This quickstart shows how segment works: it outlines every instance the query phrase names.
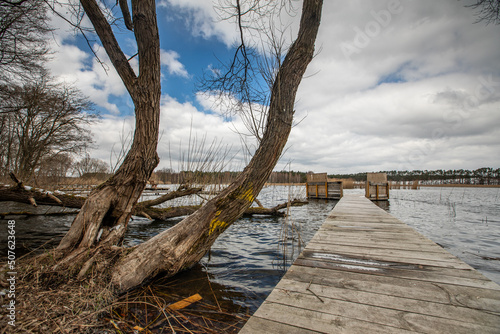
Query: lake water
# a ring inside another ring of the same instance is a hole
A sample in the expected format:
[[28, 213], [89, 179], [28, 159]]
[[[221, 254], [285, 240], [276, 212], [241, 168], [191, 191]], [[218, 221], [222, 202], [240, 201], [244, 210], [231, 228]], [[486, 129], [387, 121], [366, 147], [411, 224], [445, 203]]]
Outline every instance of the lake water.
[[478, 270], [487, 277], [500, 285], [500, 188], [460, 188], [451, 187], [425, 188], [417, 190], [391, 190], [388, 211], [395, 216], [443, 247], [451, 253]]
[[[312, 237], [334, 206], [337, 201], [311, 200], [307, 206], [290, 208], [290, 216], [286, 218], [252, 217], [239, 219], [216, 241], [208, 255], [204, 257], [198, 266], [167, 283], [161, 280], [153, 284], [173, 286], [179, 295], [199, 293], [207, 300], [217, 303], [228, 309], [246, 313], [254, 312], [277, 283], [304, 246]], [[381, 202], [381, 206], [395, 216], [480, 271], [486, 276], [500, 284], [500, 188], [422, 188], [418, 190], [390, 190], [390, 202]], [[18, 254], [40, 246], [49, 247], [55, 245], [70, 226], [73, 216], [53, 217], [42, 216], [25, 218], [15, 217]], [[148, 239], [179, 221], [161, 222], [152, 222], [142, 218], [133, 218], [125, 243], [129, 246]], [[264, 206], [269, 207], [285, 202], [289, 195], [305, 197], [305, 187], [272, 186], [264, 188], [258, 198]], [[0, 202], [0, 212], [26, 210], [25, 206], [12, 203]], [[0, 245], [6, 245], [6, 225], [1, 224]], [[345, 190], [345, 193], [363, 194], [364, 190]], [[55, 208], [37, 208], [37, 212], [44, 212]], [[195, 202], [200, 199], [194, 197], [183, 202]], [[6, 246], [0, 251], [3, 257], [6, 253]]]

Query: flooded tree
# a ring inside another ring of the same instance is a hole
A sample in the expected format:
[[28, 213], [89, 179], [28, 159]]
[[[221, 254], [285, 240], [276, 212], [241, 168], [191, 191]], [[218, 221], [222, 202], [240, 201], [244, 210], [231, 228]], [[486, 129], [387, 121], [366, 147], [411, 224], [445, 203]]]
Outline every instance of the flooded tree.
[[[111, 282], [116, 292], [122, 292], [135, 287], [161, 272], [168, 277], [194, 265], [204, 256], [218, 236], [248, 209], [268, 179], [282, 152], [292, 127], [296, 92], [308, 65], [313, 58], [315, 41], [320, 22], [322, 5], [322, 0], [303, 0], [300, 26], [296, 39], [290, 46], [274, 71], [270, 88], [267, 115], [259, 141], [259, 145], [250, 162], [230, 185], [196, 211], [176, 225], [142, 244], [129, 249], [118, 247], [123, 239], [130, 218], [138, 200], [159, 160], [157, 152], [161, 89], [160, 82], [160, 52], [155, 0], [132, 1], [130, 10], [127, 1], [119, 1], [126, 28], [134, 32], [138, 52], [139, 74], [135, 73], [117, 41], [103, 5], [94, 0], [80, 0], [81, 7], [93, 26], [114, 67], [121, 78], [134, 104], [136, 125], [132, 144], [123, 162], [113, 176], [94, 190], [85, 202], [70, 228], [50, 258], [57, 261], [51, 268], [51, 272], [68, 271], [78, 273], [78, 277], [83, 278], [88, 272], [111, 266]], [[240, 1], [236, 1], [236, 17], [244, 16]], [[249, 1], [251, 7], [254, 1]]]

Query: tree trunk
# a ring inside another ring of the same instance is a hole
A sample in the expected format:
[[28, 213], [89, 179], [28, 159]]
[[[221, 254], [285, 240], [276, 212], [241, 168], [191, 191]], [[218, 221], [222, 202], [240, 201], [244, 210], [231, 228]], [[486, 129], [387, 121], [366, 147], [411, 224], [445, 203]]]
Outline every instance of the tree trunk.
[[112, 282], [118, 291], [125, 291], [135, 287], [160, 272], [171, 276], [184, 269], [190, 268], [204, 256], [218, 236], [228, 228], [251, 204], [262, 188], [275, 166], [286, 143], [292, 124], [296, 91], [308, 65], [313, 57], [315, 40], [320, 23], [322, 0], [304, 0], [300, 26], [297, 39], [292, 45], [279, 70], [273, 86], [266, 129], [257, 152], [243, 172], [232, 184], [194, 213], [175, 226], [163, 232], [137, 247], [119, 262], [113, 273]]
[[113, 176], [91, 193], [68, 231], [57, 248], [58, 253], [66, 257], [58, 264], [66, 264], [98, 245], [117, 245], [123, 238], [131, 215], [136, 203], [159, 160], [156, 150], [158, 140], [161, 90], [160, 81], [160, 59], [159, 38], [156, 17], [155, 0], [132, 1], [133, 25], [138, 47], [139, 69], [140, 75], [136, 76], [119, 46], [107, 21], [95, 0], [81, 0], [81, 4], [92, 23], [108, 55], [134, 102], [136, 123], [133, 143], [121, 166]]

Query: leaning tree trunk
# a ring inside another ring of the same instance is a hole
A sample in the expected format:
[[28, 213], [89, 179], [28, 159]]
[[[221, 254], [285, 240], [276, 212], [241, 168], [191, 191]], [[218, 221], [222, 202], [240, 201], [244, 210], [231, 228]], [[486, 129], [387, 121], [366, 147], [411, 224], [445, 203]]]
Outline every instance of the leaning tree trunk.
[[178, 224], [138, 246], [118, 263], [112, 277], [112, 282], [119, 291], [125, 291], [138, 285], [160, 272], [172, 275], [195, 264], [204, 256], [218, 236], [223, 232], [249, 207], [264, 185], [276, 164], [285, 145], [292, 125], [296, 92], [307, 67], [313, 57], [315, 40], [320, 23], [322, 0], [304, 0], [298, 37], [292, 45], [279, 70], [273, 86], [266, 128], [260, 146], [249, 164], [235, 182], [201, 208]]
[[122, 240], [134, 207], [154, 169], [158, 163], [157, 146], [159, 126], [161, 87], [160, 82], [160, 59], [159, 38], [156, 17], [155, 0], [132, 1], [133, 28], [138, 48], [139, 69], [140, 75], [134, 73], [114, 36], [111, 28], [95, 0], [80, 0], [81, 4], [92, 23], [114, 67], [120, 76], [134, 103], [136, 124], [133, 142], [129, 151], [122, 164], [114, 175], [90, 194], [67, 234], [64, 237], [57, 248], [58, 253], [64, 257], [58, 265], [72, 263], [76, 260], [85, 260], [79, 256], [88, 253], [88, 249], [95, 249], [97, 245], [115, 245]]

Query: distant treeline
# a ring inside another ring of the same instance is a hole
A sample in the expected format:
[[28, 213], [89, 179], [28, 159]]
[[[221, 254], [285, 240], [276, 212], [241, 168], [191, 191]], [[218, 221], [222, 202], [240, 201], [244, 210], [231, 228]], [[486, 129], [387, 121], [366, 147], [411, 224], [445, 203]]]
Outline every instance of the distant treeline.
[[[164, 168], [154, 172], [153, 176], [153, 180], [157, 182], [178, 184], [187, 183], [216, 184], [227, 184], [232, 182], [241, 172], [228, 171], [214, 172], [186, 171], [176, 172], [168, 168]], [[288, 171], [272, 172], [268, 182], [273, 183], [306, 183], [306, 173], [302, 172]]]
[[[481, 168], [474, 170], [459, 169], [457, 170], [425, 170], [403, 171], [380, 171], [386, 173], [389, 181], [395, 181], [402, 182], [419, 180], [423, 184], [471, 184], [492, 185], [496, 185], [500, 184], [500, 169], [486, 168]], [[351, 179], [355, 181], [366, 181], [366, 173], [357, 173], [355, 174], [333, 174], [329, 175], [330, 178]]]
[[[465, 184], [496, 185], [500, 184], [500, 169], [486, 168], [481, 168], [476, 170], [425, 170], [403, 171], [380, 171], [387, 174], [389, 181], [406, 182], [410, 182], [418, 180], [421, 184]], [[232, 182], [241, 172], [231, 171], [209, 172], [191, 171], [185, 171], [177, 172], [167, 168], [154, 171], [152, 178], [153, 182], [179, 184], [187, 183], [210, 184], [227, 184]], [[305, 183], [309, 172], [291, 171], [274, 171], [267, 182], [272, 183]], [[338, 179], [348, 179], [358, 182], [362, 182], [366, 181], [366, 173], [354, 173], [352, 174], [329, 174], [328, 177]], [[98, 178], [103, 180], [112, 175], [105, 173], [88, 173], [81, 176], [83, 179], [88, 178]]]

